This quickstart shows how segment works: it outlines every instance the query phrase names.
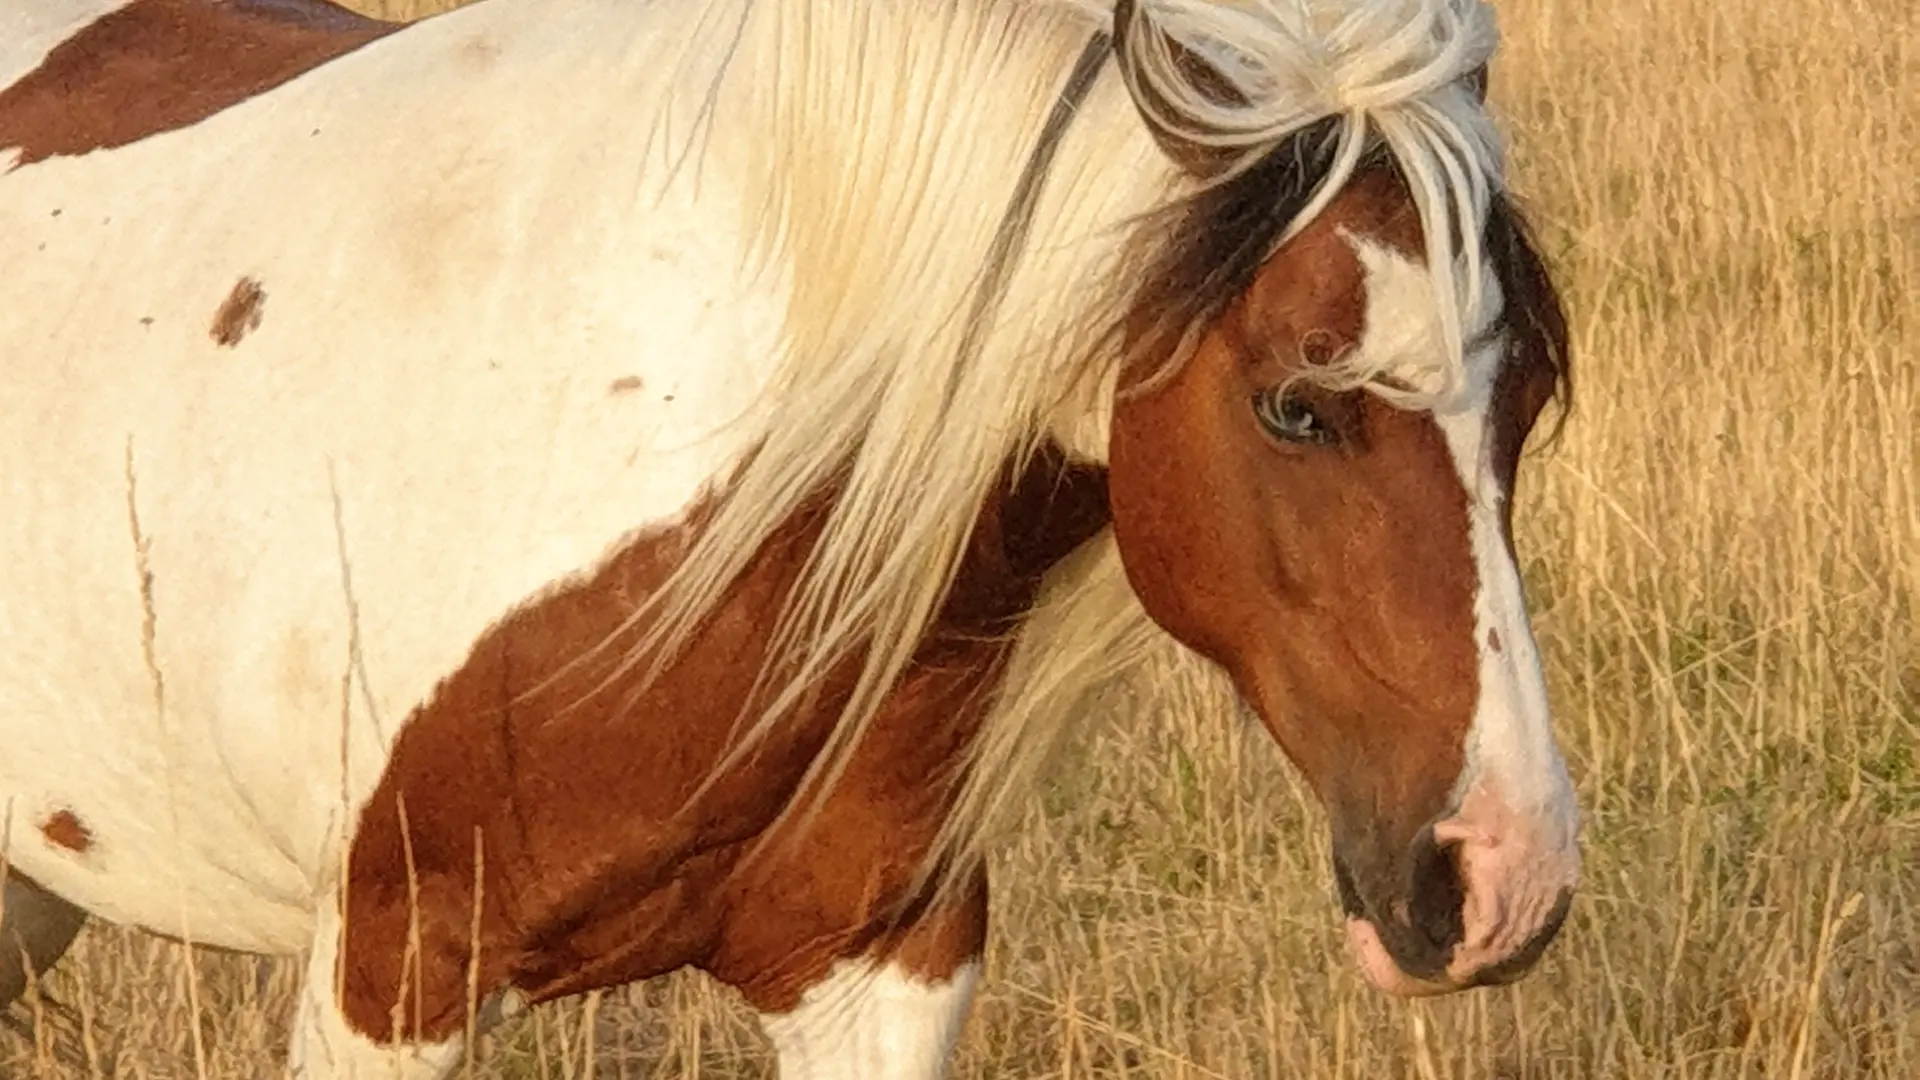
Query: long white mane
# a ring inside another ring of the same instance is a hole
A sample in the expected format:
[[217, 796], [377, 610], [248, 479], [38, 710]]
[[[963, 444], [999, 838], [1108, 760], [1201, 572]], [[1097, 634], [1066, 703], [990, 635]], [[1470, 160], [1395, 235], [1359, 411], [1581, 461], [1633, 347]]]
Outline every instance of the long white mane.
[[[785, 350], [756, 454], [737, 471], [690, 557], [634, 622], [646, 628], [628, 661], [660, 669], [689, 638], [765, 540], [810, 499], [835, 494], [821, 537], [776, 632], [763, 709], [741, 719], [739, 747], [748, 747], [829, 668], [863, 652], [858, 683], [811, 776], [816, 794], [832, 783], [939, 611], [984, 501], [1010, 462], [1021, 463], [1050, 435], [1104, 457], [1104, 418], [1121, 362], [1108, 332], [1122, 316], [1141, 224], [1196, 190], [1150, 140], [1148, 128], [1253, 162], [1308, 126], [1332, 116], [1343, 120], [1333, 172], [1292, 229], [1302, 226], [1341, 189], [1371, 139], [1389, 146], [1419, 202], [1451, 353], [1423, 376], [1332, 368], [1323, 377], [1371, 387], [1404, 406], [1431, 406], [1461, 383], [1460, 309], [1474, 307], [1480, 225], [1499, 179], [1500, 146], [1482, 103], [1462, 80], [1489, 59], [1497, 40], [1491, 8], [1477, 0], [1142, 0], [1120, 44], [1157, 100], [1145, 122], [1110, 61], [1069, 124], [1018, 249], [995, 251], [1018, 184], [1077, 56], [1114, 22], [1107, 0], [707, 0], [693, 38], [729, 56], [717, 83], [685, 88], [709, 102], [702, 141], [748, 157], [762, 271], [785, 274], [793, 296]], [[984, 829], [1021, 795], [1087, 694], [1159, 641], [1128, 591], [1107, 536], [1066, 562], [1022, 631], [1010, 673], [962, 780], [959, 806], [934, 861], [955, 868], [977, 856]], [[1201, 85], [1172, 55], [1170, 40], [1210, 62], [1235, 90], [1231, 101]], [[982, 281], [1000, 282], [998, 304], [978, 304]]]

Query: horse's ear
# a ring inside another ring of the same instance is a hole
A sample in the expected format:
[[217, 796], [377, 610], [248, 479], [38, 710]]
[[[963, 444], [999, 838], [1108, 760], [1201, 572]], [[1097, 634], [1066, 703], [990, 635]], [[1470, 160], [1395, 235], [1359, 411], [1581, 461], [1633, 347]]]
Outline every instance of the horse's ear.
[[1132, 43], [1139, 33], [1159, 34], [1172, 56], [1182, 78], [1205, 95], [1222, 104], [1245, 105], [1245, 99], [1214, 66], [1188, 48], [1156, 30], [1135, 25], [1140, 17], [1138, 0], [1117, 0], [1114, 12], [1112, 46], [1116, 62], [1136, 106], [1158, 146], [1182, 169], [1200, 180], [1209, 180], [1228, 170], [1240, 157], [1236, 151], [1197, 143], [1168, 130], [1154, 118], [1171, 112], [1168, 102], [1135, 66]]
[[1485, 104], [1488, 89], [1490, 65], [1484, 63], [1465, 76], [1465, 81], [1479, 103]]

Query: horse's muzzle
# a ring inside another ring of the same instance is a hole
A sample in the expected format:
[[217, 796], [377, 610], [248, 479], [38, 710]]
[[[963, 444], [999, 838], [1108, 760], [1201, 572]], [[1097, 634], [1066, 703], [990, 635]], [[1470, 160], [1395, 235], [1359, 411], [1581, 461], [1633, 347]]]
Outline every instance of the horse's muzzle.
[[1356, 861], [1335, 850], [1335, 878], [1353, 952], [1364, 974], [1378, 989], [1400, 996], [1430, 995], [1514, 981], [1536, 965], [1566, 919], [1579, 875], [1579, 852], [1571, 839], [1542, 845], [1527, 824], [1471, 798], [1464, 810], [1420, 831], [1402, 859], [1360, 864], [1374, 871], [1356, 873]]

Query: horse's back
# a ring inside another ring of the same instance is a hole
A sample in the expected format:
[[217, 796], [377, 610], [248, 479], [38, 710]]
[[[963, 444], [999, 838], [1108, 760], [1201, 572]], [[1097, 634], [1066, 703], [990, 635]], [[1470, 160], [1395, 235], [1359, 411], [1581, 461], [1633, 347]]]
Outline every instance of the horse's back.
[[[191, 124], [284, 83], [399, 28], [320, 0], [133, 0], [73, 27], [53, 23], [56, 42], [34, 46], [32, 67], [0, 82], [0, 148], [8, 148], [17, 163], [121, 145]], [[36, 26], [51, 22], [36, 12], [30, 15]]]
[[0, 261], [9, 283], [0, 314], [7, 392], [0, 395], [0, 633], [0, 799], [11, 800], [10, 857], [40, 883], [105, 915], [243, 949], [301, 948], [312, 903], [400, 725], [491, 623], [558, 580], [588, 570], [626, 534], [673, 519], [742, 452], [740, 424], [776, 355], [784, 292], [777, 274], [745, 274], [738, 198], [722, 162], [693, 183], [660, 183], [676, 148], [644, 137], [662, 82], [625, 84], [633, 44], [590, 24], [619, 5], [593, 5], [574, 27], [526, 19], [536, 4], [461, 12], [392, 34], [179, 129], [85, 153], [51, 154], [0, 175]]
[[5, 0], [0, 6], [0, 88], [6, 87], [36, 68], [57, 45], [102, 16], [127, 4], [133, 0]]

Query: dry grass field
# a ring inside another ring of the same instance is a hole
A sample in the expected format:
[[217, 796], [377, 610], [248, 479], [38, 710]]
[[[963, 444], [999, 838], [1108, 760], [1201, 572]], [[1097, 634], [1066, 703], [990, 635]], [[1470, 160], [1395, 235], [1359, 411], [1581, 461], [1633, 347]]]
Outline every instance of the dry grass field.
[[[1086, 742], [1057, 783], [1036, 799], [1023, 840], [1000, 854], [989, 975], [959, 1056], [961, 1077], [1868, 1078], [1920, 1077], [1920, 355], [1920, 14], [1908, 0], [1501, 0], [1506, 42], [1493, 87], [1512, 124], [1517, 179], [1567, 291], [1575, 320], [1579, 404], [1559, 444], [1536, 451], [1522, 476], [1519, 534], [1562, 736], [1586, 811], [1587, 881], [1567, 928], [1538, 973], [1517, 986], [1428, 1003], [1390, 1002], [1362, 985], [1340, 942], [1319, 815], [1266, 737], [1185, 676], [1187, 707], [1132, 718]], [[291, 965], [187, 951], [131, 932], [92, 928], [49, 986], [75, 1012], [0, 1038], [0, 1077], [244, 1078], [275, 1076], [295, 977]], [[469, 1069], [481, 1080], [770, 1075], [762, 1042], [725, 993], [689, 976], [540, 1009], [486, 1041]], [[386, 0], [388, 15], [422, 14], [420, 0]]]

